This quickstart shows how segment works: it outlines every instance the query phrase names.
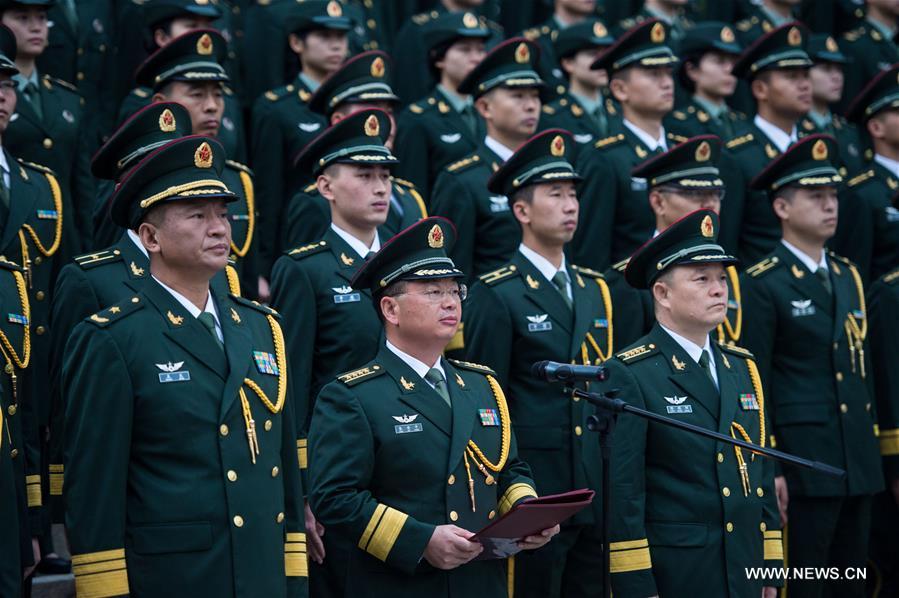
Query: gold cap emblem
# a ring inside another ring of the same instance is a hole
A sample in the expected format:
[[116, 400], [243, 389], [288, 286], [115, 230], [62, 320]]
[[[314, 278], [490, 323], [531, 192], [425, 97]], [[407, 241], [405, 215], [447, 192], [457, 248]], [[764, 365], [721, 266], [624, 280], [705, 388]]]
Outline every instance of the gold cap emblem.
[[326, 10], [328, 15], [331, 17], [342, 17], [343, 13], [341, 5], [335, 0], [328, 3]]
[[465, 13], [462, 20], [463, 24], [466, 28], [476, 28], [478, 25], [478, 19], [474, 14], [470, 13]]
[[520, 64], [526, 63], [530, 61], [530, 51], [526, 43], [520, 43], [516, 49], [514, 54], [516, 62]]
[[564, 155], [565, 151], [565, 145], [562, 136], [556, 135], [553, 139], [550, 145], [550, 151], [552, 156], [556, 157], [560, 157]]
[[197, 168], [210, 168], [213, 163], [213, 157], [212, 150], [209, 144], [205, 141], [195, 150], [194, 161]]
[[695, 152], [695, 160], [698, 162], [704, 162], [709, 160], [711, 153], [711, 149], [709, 144], [707, 141], [703, 141], [697, 148]]
[[373, 77], [380, 78], [384, 76], [385, 71], [385, 67], [384, 60], [379, 56], [374, 59], [371, 64], [370, 72]]
[[367, 136], [374, 137], [379, 135], [380, 131], [380, 125], [378, 119], [375, 114], [371, 114], [366, 120], [364, 124], [364, 132]]
[[196, 48], [198, 54], [206, 56], [211, 55], [213, 52], [214, 47], [212, 37], [208, 34], [204, 34], [198, 39]]
[[438, 249], [444, 247], [444, 233], [439, 225], [435, 224], [430, 230], [428, 234], [428, 244], [430, 248]]
[[701, 233], [703, 237], [710, 238], [714, 237], [715, 232], [713, 222], [711, 216], [706, 215], [701, 222]]
[[825, 161], [828, 157], [828, 151], [826, 143], [822, 139], [815, 142], [812, 148], [812, 156], [814, 160], [819, 161]]
[[735, 35], [732, 29], [726, 26], [721, 29], [720, 36], [721, 41], [725, 43], [733, 43], [735, 40]]
[[652, 28], [650, 32], [650, 38], [652, 42], [656, 44], [660, 44], [664, 42], [666, 38], [666, 34], [664, 25], [660, 22], [657, 22]]
[[798, 46], [802, 44], [802, 35], [799, 29], [793, 26], [788, 32], [787, 37], [788, 44], [791, 46]]
[[597, 37], [604, 37], [608, 35], [608, 31], [606, 27], [602, 23], [597, 21], [593, 26], [593, 34]]
[[159, 127], [162, 132], [169, 133], [176, 131], [176, 121], [174, 115], [167, 107], [161, 114], [158, 121]]
[[839, 52], [839, 47], [835, 40], [832, 37], [828, 36], [826, 40], [825, 45], [826, 49], [831, 52]]

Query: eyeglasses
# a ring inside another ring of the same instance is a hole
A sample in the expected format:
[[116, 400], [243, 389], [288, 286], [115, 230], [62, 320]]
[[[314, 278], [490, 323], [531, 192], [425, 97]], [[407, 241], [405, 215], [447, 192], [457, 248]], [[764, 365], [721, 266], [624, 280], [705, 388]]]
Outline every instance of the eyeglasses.
[[11, 80], [4, 80], [0, 82], [0, 92], [9, 92], [14, 91], [17, 87], [16, 81]]
[[429, 303], [436, 304], [442, 303], [447, 297], [460, 302], [465, 301], [468, 296], [468, 289], [466, 284], [460, 284], [457, 288], [446, 290], [432, 289], [421, 291], [405, 291], [393, 294], [390, 296], [409, 295], [416, 295], [424, 297]]

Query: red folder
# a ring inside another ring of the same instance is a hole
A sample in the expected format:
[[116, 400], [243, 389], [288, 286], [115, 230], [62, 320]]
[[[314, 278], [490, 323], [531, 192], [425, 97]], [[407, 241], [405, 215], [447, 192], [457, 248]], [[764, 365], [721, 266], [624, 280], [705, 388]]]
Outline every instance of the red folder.
[[591, 504], [595, 494], [592, 489], [580, 489], [564, 493], [526, 499], [517, 504], [507, 513], [475, 534], [471, 540], [480, 542], [485, 548], [476, 560], [502, 558], [506, 558], [515, 554], [521, 550], [516, 544], [520, 539], [535, 534], [561, 523]]

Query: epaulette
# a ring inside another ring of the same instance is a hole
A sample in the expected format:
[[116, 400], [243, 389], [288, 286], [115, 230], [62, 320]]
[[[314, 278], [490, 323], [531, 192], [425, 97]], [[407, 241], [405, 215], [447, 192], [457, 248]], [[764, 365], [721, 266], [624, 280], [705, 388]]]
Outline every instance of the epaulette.
[[656, 353], [657, 351], [657, 346], [651, 343], [638, 346], [616, 354], [617, 358], [626, 363], [631, 363], [640, 360]]
[[225, 160], [226, 165], [231, 166], [231, 167], [244, 172], [253, 177], [253, 171], [249, 167], [245, 165], [230, 159]]
[[293, 249], [288, 252], [288, 255], [292, 256], [298, 259], [313, 255], [322, 251], [327, 248], [327, 242], [323, 240], [318, 242], [298, 247]]
[[133, 296], [129, 298], [91, 315], [85, 320], [99, 327], [104, 328], [132, 313], [134, 313], [142, 308], [144, 303], [139, 296]]
[[598, 140], [594, 145], [595, 148], [602, 148], [610, 146], [618, 143], [624, 140], [625, 138], [624, 134], [620, 133], [619, 134], [611, 136]]
[[742, 347], [729, 343], [718, 343], [718, 347], [722, 350], [728, 352], [747, 358], [751, 359], [755, 359], [754, 355], [748, 350]]
[[830, 258], [834, 259], [851, 268], [857, 269], [856, 264], [850, 259], [843, 256], [837, 254], [828, 249], [827, 254]]
[[244, 306], [258, 311], [267, 316], [273, 316], [280, 319], [280, 314], [274, 309], [257, 301], [251, 300], [248, 299], [235, 294], [229, 294], [230, 298], [236, 302]]
[[386, 370], [377, 364], [371, 365], [351, 371], [337, 376], [337, 379], [342, 382], [347, 386], [350, 387], [369, 379], [386, 373]]
[[274, 90], [269, 90], [264, 93], [264, 97], [269, 100], [272, 101], [277, 101], [281, 96]]
[[886, 284], [892, 285], [895, 281], [899, 280], [899, 267], [897, 269], [883, 276], [882, 280]]
[[20, 158], [17, 158], [17, 161], [24, 166], [42, 173], [55, 176], [54, 171], [48, 167], [38, 164], [24, 160]]
[[412, 16], [411, 19], [413, 23], [420, 26], [426, 24], [435, 16], [428, 12], [424, 12]]
[[73, 84], [69, 82], [48, 75], [44, 75], [44, 81], [49, 81], [76, 93], [78, 93], [78, 88]]
[[621, 20], [619, 24], [621, 29], [625, 30], [630, 29], [638, 23], [634, 18], [631, 17]]
[[729, 141], [725, 144], [727, 149], [733, 149], [753, 140], [754, 138], [752, 133], [749, 133], [733, 139]]
[[487, 366], [469, 362], [452, 359], [448, 359], [448, 361], [457, 367], [487, 375], [496, 375], [495, 371]]
[[481, 158], [476, 154], [470, 156], [457, 161], [447, 166], [446, 170], [450, 172], [460, 172], [470, 166], [479, 162]]
[[522, 36], [531, 41], [533, 41], [540, 37], [540, 31], [538, 27], [533, 27], [522, 32]]
[[596, 279], [604, 279], [604, 275], [601, 273], [592, 269], [575, 265], [572, 265], [572, 268], [577, 272], [585, 276]]
[[104, 250], [92, 253], [80, 255], [74, 258], [75, 263], [81, 268], [86, 270], [102, 264], [115, 262], [122, 258], [120, 250], [116, 249], [114, 250]]
[[421, 114], [424, 112], [424, 108], [423, 108], [417, 104], [414, 103], [409, 105], [409, 110], [414, 114]]
[[780, 259], [776, 256], [773, 256], [766, 258], [750, 267], [745, 271], [748, 275], [754, 278], [761, 276], [761, 275], [774, 269], [780, 264]]
[[397, 183], [405, 187], [410, 188], [415, 188], [415, 185], [411, 182], [405, 179], [393, 176], [391, 179], [392, 181]]
[[737, 22], [736, 27], [739, 31], [744, 32], [748, 32], [752, 28], [753, 24], [751, 20], [747, 19], [742, 20]]
[[612, 269], [613, 269], [623, 274], [627, 267], [629, 263], [630, 257], [624, 259], [613, 265], [612, 264]]
[[871, 178], [875, 175], [875, 171], [872, 168], [850, 179], [847, 183], [847, 187], [853, 187], [858, 185], [866, 181]]
[[669, 132], [667, 135], [668, 139], [674, 140], [678, 143], [682, 143], [688, 140], [689, 138], [684, 136]]
[[508, 278], [516, 273], [517, 269], [515, 265], [508, 265], [510, 266], [505, 266], [491, 272], [486, 273], [479, 276], [479, 280], [488, 286], [492, 286], [499, 282]]
[[555, 114], [555, 109], [548, 105], [544, 105], [542, 108], [542, 112], [549, 115]]
[[303, 193], [309, 194], [310, 193], [317, 190], [317, 183], [312, 183], [308, 185], [303, 189]]
[[140, 98], [145, 98], [149, 97], [150, 93], [145, 89], [141, 87], [136, 87], [130, 93]]
[[688, 118], [687, 114], [681, 111], [677, 110], [672, 112], [672, 116], [676, 119], [681, 121], [685, 121]]

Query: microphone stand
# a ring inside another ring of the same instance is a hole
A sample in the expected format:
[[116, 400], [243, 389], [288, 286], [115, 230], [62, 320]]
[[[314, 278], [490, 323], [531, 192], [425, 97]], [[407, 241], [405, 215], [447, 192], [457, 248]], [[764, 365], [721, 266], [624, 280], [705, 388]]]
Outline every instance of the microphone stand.
[[569, 388], [575, 396], [584, 399], [595, 406], [595, 413], [588, 417], [587, 426], [590, 431], [597, 432], [601, 451], [602, 471], [602, 518], [601, 541], [604, 549], [602, 572], [605, 598], [611, 598], [609, 523], [609, 516], [611, 495], [610, 474], [610, 458], [612, 443], [612, 438], [619, 413], [628, 413], [648, 420], [742, 448], [775, 460], [807, 468], [840, 478], [845, 477], [845, 471], [835, 467], [743, 441], [696, 425], [676, 420], [630, 405], [617, 397], [618, 390], [614, 389], [605, 393], [594, 393], [575, 388]]

